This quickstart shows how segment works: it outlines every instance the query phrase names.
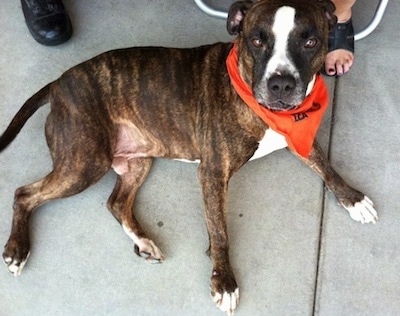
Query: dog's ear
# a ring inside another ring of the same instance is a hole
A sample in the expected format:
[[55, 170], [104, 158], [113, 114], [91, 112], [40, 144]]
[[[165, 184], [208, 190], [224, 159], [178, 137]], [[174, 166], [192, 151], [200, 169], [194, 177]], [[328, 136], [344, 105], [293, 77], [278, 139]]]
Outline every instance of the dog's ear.
[[246, 14], [248, 9], [254, 4], [252, 1], [246, 0], [248, 1], [240, 1], [236, 2], [231, 5], [228, 13], [227, 26], [228, 33], [231, 35], [236, 35], [240, 33], [242, 29], [242, 22]]
[[335, 10], [336, 10], [335, 6], [333, 2], [329, 0], [318, 0], [318, 2], [322, 5], [325, 10], [325, 14], [327, 18], [329, 24], [330, 30], [337, 22], [337, 18], [334, 14]]

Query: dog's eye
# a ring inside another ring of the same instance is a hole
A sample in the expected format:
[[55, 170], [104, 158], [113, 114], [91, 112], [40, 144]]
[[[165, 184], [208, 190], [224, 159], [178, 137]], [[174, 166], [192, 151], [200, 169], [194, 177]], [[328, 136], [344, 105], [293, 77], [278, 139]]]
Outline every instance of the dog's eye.
[[318, 42], [316, 38], [314, 37], [308, 39], [307, 40], [304, 45], [305, 48], [314, 48], [317, 44]]
[[257, 48], [259, 48], [263, 46], [263, 44], [261, 40], [262, 39], [257, 38], [253, 38], [251, 41], [252, 45]]

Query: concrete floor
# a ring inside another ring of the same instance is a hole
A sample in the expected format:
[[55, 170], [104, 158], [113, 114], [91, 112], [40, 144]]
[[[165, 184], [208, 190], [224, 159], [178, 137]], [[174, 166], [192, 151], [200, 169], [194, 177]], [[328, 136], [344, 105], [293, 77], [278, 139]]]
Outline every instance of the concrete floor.
[[[332, 164], [349, 182], [374, 200], [381, 220], [375, 225], [362, 225], [351, 220], [347, 212], [339, 207], [331, 193], [325, 191], [321, 180], [284, 149], [247, 164], [231, 180], [229, 196], [229, 227], [232, 263], [241, 291], [241, 301], [235, 315], [400, 315], [400, 222], [399, 207], [400, 171], [399, 164], [400, 92], [396, 83], [400, 70], [398, 30], [399, 1], [390, 1], [383, 20], [375, 32], [356, 44], [356, 62], [349, 74], [339, 79], [327, 78], [333, 101], [317, 137], [329, 153]], [[105, 205], [116, 178], [112, 171], [96, 185], [79, 195], [45, 205], [31, 219], [32, 253], [22, 275], [16, 279], [3, 267], [0, 271], [0, 315], [222, 315], [211, 300], [209, 293], [210, 261], [205, 253], [209, 243], [203, 216], [202, 198], [195, 165], [165, 160], [156, 160], [152, 171], [137, 199], [138, 218], [168, 258], [163, 265], [150, 266], [135, 256], [131, 242], [107, 210]], [[0, 130], [4, 130], [16, 112], [27, 98], [70, 67], [103, 51], [129, 46], [152, 45], [187, 47], [219, 41], [231, 41], [225, 30], [225, 21], [205, 16], [191, 0], [118, 1], [65, 0], [75, 32], [70, 41], [57, 47], [42, 47], [32, 39], [25, 25], [19, 1], [4, 1], [0, 7]], [[10, 231], [14, 189], [42, 177], [50, 171], [51, 163], [42, 129], [49, 107], [44, 107], [32, 117], [13, 144], [0, 155], [0, 243], [5, 244]], [[355, 27], [360, 29], [372, 16], [377, 0], [362, 0], [354, 10]]]

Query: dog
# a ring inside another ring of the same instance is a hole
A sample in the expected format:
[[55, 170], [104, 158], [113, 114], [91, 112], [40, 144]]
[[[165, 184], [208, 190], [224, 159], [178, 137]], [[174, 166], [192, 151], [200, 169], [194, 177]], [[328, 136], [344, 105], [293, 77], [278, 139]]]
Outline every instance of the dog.
[[[314, 90], [326, 54], [329, 29], [336, 21], [333, 4], [327, 0], [266, 0], [257, 2], [241, 1], [231, 4], [226, 25], [229, 33], [236, 36], [234, 43], [220, 43], [188, 49], [153, 47], [130, 48], [106, 52], [68, 70], [58, 79], [47, 85], [26, 101], [0, 138], [0, 151], [4, 150], [13, 140], [26, 122], [41, 106], [50, 103], [51, 109], [45, 124], [45, 134], [53, 162], [53, 170], [40, 181], [16, 189], [11, 233], [2, 255], [9, 271], [16, 276], [20, 274], [29, 256], [29, 218], [32, 212], [47, 201], [77, 194], [95, 183], [112, 168], [118, 175], [116, 185], [107, 203], [107, 207], [133, 241], [135, 252], [151, 264], [164, 261], [162, 252], [140, 227], [134, 216], [133, 208], [136, 192], [145, 180], [155, 156], [199, 162], [198, 172], [202, 188], [205, 208], [205, 216], [210, 242], [209, 254], [212, 262], [211, 293], [214, 302], [222, 310], [232, 315], [239, 301], [239, 291], [229, 259], [226, 213], [226, 203], [229, 178], [247, 161], [286, 147], [320, 176], [352, 218], [363, 223], [374, 223], [378, 218], [372, 202], [367, 196], [351, 187], [333, 170], [316, 141], [299, 130], [286, 134], [280, 130], [280, 120], [289, 117], [293, 126], [299, 122], [307, 122], [322, 106], [314, 101], [308, 111], [298, 111]], [[256, 104], [254, 109], [246, 104], [242, 89]], [[263, 119], [256, 111], [274, 115], [273, 119]]]

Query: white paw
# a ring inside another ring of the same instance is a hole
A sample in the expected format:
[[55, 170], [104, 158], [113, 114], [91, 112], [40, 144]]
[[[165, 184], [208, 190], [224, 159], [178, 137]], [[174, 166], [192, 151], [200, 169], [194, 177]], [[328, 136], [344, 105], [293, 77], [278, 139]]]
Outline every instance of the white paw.
[[10, 257], [8, 257], [4, 258], [4, 261], [10, 273], [11, 273], [16, 277], [20, 275], [25, 265], [30, 254], [29, 252], [27, 256], [22, 262], [21, 262], [17, 260]]
[[158, 247], [156, 246], [152, 240], [145, 238], [140, 238], [135, 245], [135, 253], [141, 257], [146, 259], [146, 262], [153, 263], [161, 263], [166, 260], [164, 256]]
[[215, 293], [212, 298], [214, 302], [221, 311], [226, 312], [228, 316], [232, 316], [239, 302], [239, 288], [235, 288], [237, 289], [235, 291], [231, 293], [225, 292], [223, 294], [219, 293]]
[[152, 263], [161, 263], [166, 259], [162, 253], [159, 248], [155, 245], [153, 241], [147, 238], [142, 237], [138, 237], [126, 224], [122, 224], [123, 229], [128, 236], [133, 240], [134, 244], [134, 250], [137, 255], [141, 257], [146, 259], [147, 262]]
[[374, 208], [373, 202], [366, 196], [365, 195], [363, 201], [357, 202], [354, 206], [346, 207], [345, 207], [348, 211], [350, 215], [353, 220], [361, 222], [362, 224], [367, 223], [373, 223], [375, 224], [378, 219], [378, 216], [376, 211]]

